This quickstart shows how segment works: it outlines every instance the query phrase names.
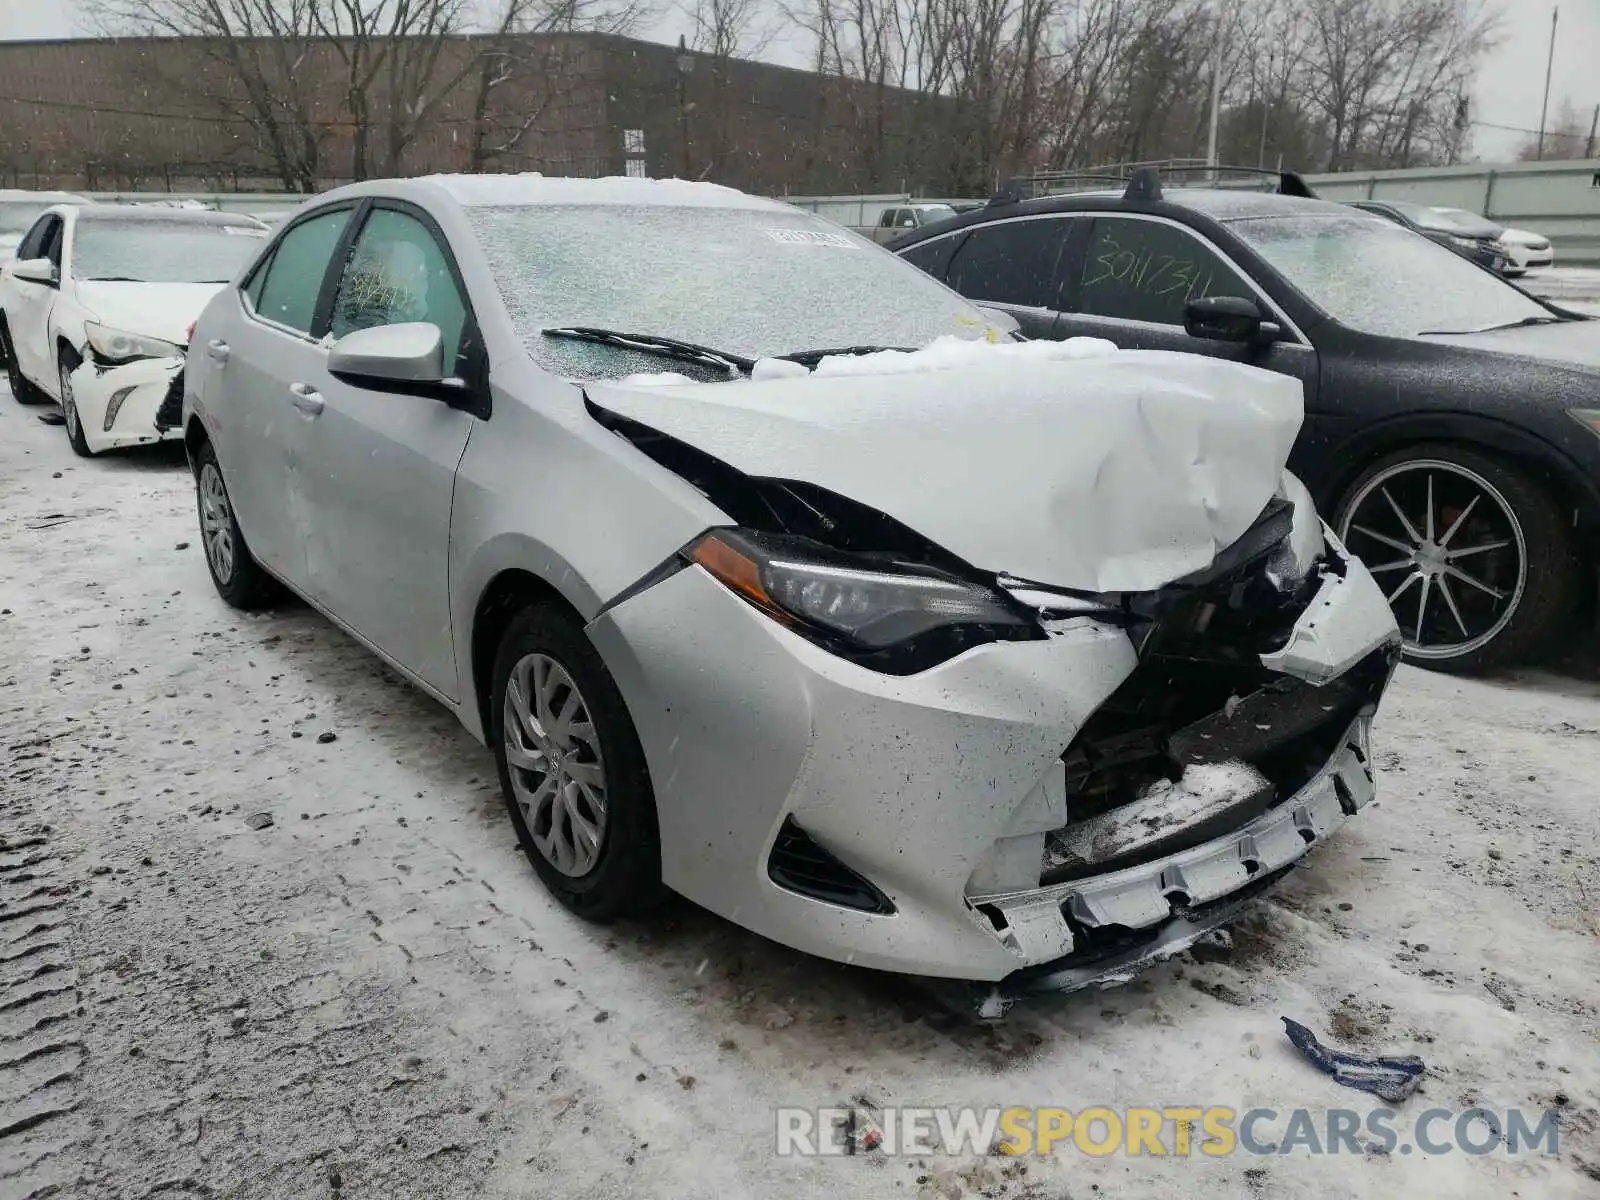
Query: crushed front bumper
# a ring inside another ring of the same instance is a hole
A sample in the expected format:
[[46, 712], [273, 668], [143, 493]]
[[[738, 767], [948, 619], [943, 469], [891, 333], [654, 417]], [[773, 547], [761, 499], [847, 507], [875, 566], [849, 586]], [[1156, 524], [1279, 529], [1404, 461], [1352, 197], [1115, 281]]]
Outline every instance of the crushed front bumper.
[[184, 362], [181, 358], [140, 360], [116, 366], [103, 366], [90, 359], [82, 363], [71, 375], [73, 397], [85, 441], [92, 451], [157, 442], [182, 436], [177, 426], [162, 428], [156, 418], [183, 374]]
[[1267, 809], [1159, 856], [1042, 887], [1045, 838], [1070, 817], [1066, 753], [1078, 734], [1140, 669], [1140, 654], [1126, 631], [1087, 617], [1068, 621], [1047, 640], [985, 645], [913, 676], [886, 676], [843, 660], [762, 615], [697, 566], [686, 567], [605, 611], [588, 627], [634, 718], [655, 790], [664, 882], [697, 903], [773, 940], [832, 959], [880, 969], [1017, 988], [1073, 987], [1124, 976], [1145, 962], [1182, 948], [1229, 914], [1216, 915], [1290, 866], [1370, 799], [1373, 787], [1365, 739], [1377, 698], [1395, 663], [1398, 634], [1389, 606], [1362, 566], [1334, 544], [1339, 570], [1327, 571], [1273, 661], [1250, 668], [1312, 691], [1373, 656], [1381, 668], [1367, 704], [1337, 710], [1338, 726], [1321, 731], [1315, 757]]

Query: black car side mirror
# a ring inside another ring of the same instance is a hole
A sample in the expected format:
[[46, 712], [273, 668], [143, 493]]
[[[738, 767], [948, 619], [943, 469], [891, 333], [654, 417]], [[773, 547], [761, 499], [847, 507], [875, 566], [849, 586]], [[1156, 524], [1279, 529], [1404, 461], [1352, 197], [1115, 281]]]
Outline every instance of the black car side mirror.
[[1277, 323], [1265, 319], [1255, 300], [1233, 296], [1208, 296], [1189, 301], [1185, 310], [1185, 329], [1190, 336], [1207, 340], [1225, 341], [1254, 345], [1264, 345], [1276, 341], [1281, 331]]

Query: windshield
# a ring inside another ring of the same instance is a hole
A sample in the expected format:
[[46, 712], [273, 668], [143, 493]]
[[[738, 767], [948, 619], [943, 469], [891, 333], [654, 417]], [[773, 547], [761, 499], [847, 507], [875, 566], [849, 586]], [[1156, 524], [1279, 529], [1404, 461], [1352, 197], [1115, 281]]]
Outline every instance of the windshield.
[[248, 226], [232, 226], [176, 220], [80, 220], [75, 228], [71, 267], [73, 275], [80, 280], [114, 280], [155, 283], [226, 283], [259, 250], [267, 230]]
[[983, 336], [989, 325], [972, 306], [914, 267], [837, 226], [798, 210], [609, 205], [475, 207], [467, 209], [515, 326], [536, 362], [553, 372], [573, 378], [609, 378], [662, 370], [662, 359], [619, 347], [544, 338], [540, 329], [582, 326], [669, 337], [752, 358], [823, 348], [870, 345], [917, 349], [942, 335]]
[[952, 206], [943, 204], [919, 206], [918, 210], [922, 224], [927, 224], [953, 217], [957, 215], [956, 209]]
[[1372, 334], [1406, 337], [1433, 332], [1469, 332], [1552, 316], [1549, 311], [1492, 274], [1446, 248], [1390, 222], [1356, 213], [1238, 219], [1230, 227], [1322, 310], [1349, 327]]

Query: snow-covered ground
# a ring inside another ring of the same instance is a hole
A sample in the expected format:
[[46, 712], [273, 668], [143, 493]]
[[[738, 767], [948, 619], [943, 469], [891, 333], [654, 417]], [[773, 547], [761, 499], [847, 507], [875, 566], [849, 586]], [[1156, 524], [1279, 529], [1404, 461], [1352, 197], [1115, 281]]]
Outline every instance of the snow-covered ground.
[[[302, 606], [255, 618], [227, 610], [208, 583], [182, 458], [160, 451], [80, 461], [62, 435], [0, 392], [0, 1017], [0, 1195], [72, 1197], [672, 1197], [986, 1196], [1040, 1200], [1102, 1196], [1593, 1196], [1600, 1187], [1600, 683], [1537, 674], [1481, 683], [1403, 670], [1379, 721], [1380, 797], [1201, 962], [1186, 956], [1118, 990], [1039, 998], [990, 1028], [957, 1020], [899, 981], [805, 958], [679, 903], [651, 921], [595, 929], [559, 910], [518, 853], [485, 750], [327, 622]], [[774, 1156], [774, 1108], [781, 1105], [1207, 1105], [1366, 1109], [1369, 1098], [1314, 1071], [1283, 1038], [1283, 1014], [1348, 1048], [1420, 1053], [1429, 1071], [1397, 1122], [1403, 1140], [1426, 1107], [1560, 1110], [1559, 1158], [1451, 1155], [1089, 1157], [1070, 1149], [1050, 1158], [790, 1160]]]
[[1600, 306], [1600, 268], [1562, 267], [1532, 269], [1516, 281], [1521, 287], [1537, 296], [1548, 298], [1573, 307]]

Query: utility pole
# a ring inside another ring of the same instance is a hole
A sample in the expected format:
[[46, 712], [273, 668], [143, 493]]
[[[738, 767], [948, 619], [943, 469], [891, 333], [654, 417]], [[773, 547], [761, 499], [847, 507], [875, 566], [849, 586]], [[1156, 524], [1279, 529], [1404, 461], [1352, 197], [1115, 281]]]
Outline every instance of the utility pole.
[[680, 178], [687, 179], [693, 178], [691, 174], [687, 95], [686, 91], [687, 79], [694, 66], [694, 56], [686, 45], [685, 37], [681, 33], [678, 40], [676, 60], [678, 87], [678, 101], [682, 165]]
[[1213, 53], [1207, 160], [1209, 166], [1215, 168], [1218, 164], [1217, 147], [1220, 101], [1220, 73], [1223, 44], [1223, 13], [1219, 4], [1216, 17], [1217, 23]]
[[1592, 116], [1590, 129], [1585, 147], [1584, 159], [1594, 158], [1597, 130], [1600, 130], [1600, 104], [1596, 104]]
[[1548, 104], [1559, 11], [1559, 6], [1554, 6], [1552, 12], [1552, 22], [1540, 122], [1536, 155], [1536, 159], [1542, 160], [1548, 108]]

